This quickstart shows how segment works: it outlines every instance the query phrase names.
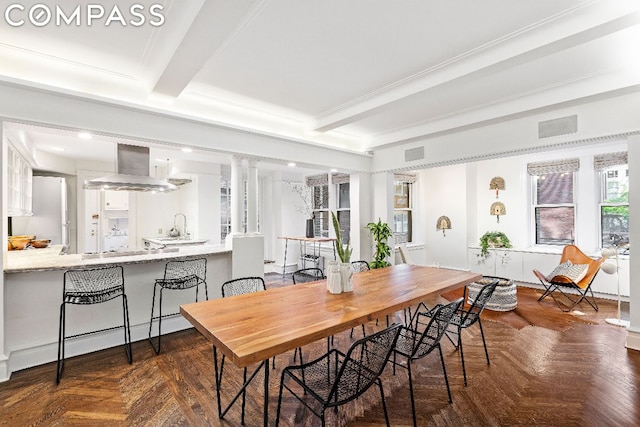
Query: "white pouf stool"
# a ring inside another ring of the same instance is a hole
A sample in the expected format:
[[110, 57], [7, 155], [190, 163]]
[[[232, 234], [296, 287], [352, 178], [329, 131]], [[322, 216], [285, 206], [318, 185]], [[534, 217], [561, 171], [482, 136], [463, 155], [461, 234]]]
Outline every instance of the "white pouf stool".
[[482, 287], [487, 284], [491, 283], [495, 280], [499, 281], [492, 296], [485, 306], [486, 309], [496, 311], [509, 311], [515, 309], [517, 306], [517, 289], [513, 280], [499, 277], [487, 276], [483, 276], [483, 278], [473, 283], [468, 285], [468, 296], [467, 303], [472, 304]]

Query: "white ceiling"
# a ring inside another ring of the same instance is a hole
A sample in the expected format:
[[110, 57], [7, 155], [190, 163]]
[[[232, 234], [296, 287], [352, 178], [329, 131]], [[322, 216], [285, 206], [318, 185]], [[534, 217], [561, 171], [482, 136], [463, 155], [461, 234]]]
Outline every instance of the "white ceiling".
[[[312, 2], [293, 0], [169, 0], [143, 3], [163, 5], [164, 23], [160, 26], [104, 25], [105, 17], [86, 26], [86, 9], [81, 10], [81, 26], [31, 25], [13, 27], [2, 21], [0, 27], [0, 78], [121, 102], [351, 150], [368, 151], [507, 119], [510, 115], [553, 109], [556, 104], [581, 103], [594, 96], [605, 97], [640, 85], [640, 3], [636, 0], [490, 0], [476, 1], [448, 0], [391, 2], [387, 0], [327, 0]], [[28, 18], [28, 10], [33, 4], [61, 5], [67, 14], [79, 2], [41, 1], [22, 2], [26, 11], [11, 11], [12, 19]], [[117, 5], [126, 21], [130, 20], [129, 1], [99, 1], [108, 14]], [[61, 138], [31, 130], [30, 138], [43, 149]], [[87, 150], [97, 157], [100, 150]], [[68, 154], [78, 144], [70, 144]]]

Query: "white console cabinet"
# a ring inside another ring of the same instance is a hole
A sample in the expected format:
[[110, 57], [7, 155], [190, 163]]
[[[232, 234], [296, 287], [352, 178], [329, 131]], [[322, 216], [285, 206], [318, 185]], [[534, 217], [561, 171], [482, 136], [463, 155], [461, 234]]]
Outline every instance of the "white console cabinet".
[[[559, 263], [561, 255], [559, 247], [557, 253], [544, 252], [531, 250], [509, 249], [498, 248], [489, 250], [489, 257], [479, 257], [480, 248], [468, 248], [468, 262], [470, 270], [481, 274], [508, 278], [516, 281], [537, 284], [541, 284], [532, 271], [536, 269], [545, 274], [550, 273]], [[617, 276], [600, 271], [593, 282], [592, 289], [594, 293], [617, 295]], [[629, 264], [628, 256], [623, 256], [618, 259], [619, 266], [620, 292], [622, 296], [629, 296], [630, 289]], [[595, 253], [588, 253], [591, 257], [596, 258], [601, 255]], [[615, 259], [611, 259], [606, 262], [615, 263]]]

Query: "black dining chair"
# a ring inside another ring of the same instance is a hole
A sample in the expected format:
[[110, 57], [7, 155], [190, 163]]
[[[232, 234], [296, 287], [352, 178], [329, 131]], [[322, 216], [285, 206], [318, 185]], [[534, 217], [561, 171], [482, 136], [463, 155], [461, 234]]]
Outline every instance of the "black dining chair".
[[292, 273], [293, 284], [296, 284], [322, 280], [326, 278], [321, 268], [303, 268], [305, 269], [300, 269]]
[[[415, 361], [423, 358], [430, 354], [433, 350], [438, 350], [448, 395], [449, 402], [452, 402], [451, 394], [445, 365], [440, 343], [441, 339], [446, 332], [456, 311], [457, 311], [462, 303], [463, 298], [460, 298], [446, 305], [441, 305], [433, 312], [433, 316], [424, 329], [420, 330], [416, 328], [404, 326], [401, 328], [397, 342], [393, 350], [393, 356], [390, 360], [393, 365], [393, 372], [395, 375], [395, 368], [398, 366], [408, 369], [408, 373], [410, 396], [412, 412], [413, 426], [417, 427], [417, 419], [416, 415], [412, 373], [412, 365]], [[402, 356], [406, 361], [406, 366], [397, 361], [397, 356]]]
[[[178, 312], [167, 314], [162, 314], [162, 307], [163, 291], [167, 290], [172, 291], [180, 291], [195, 288], [195, 301], [198, 302], [198, 291], [200, 286], [204, 284], [205, 292], [205, 297], [208, 301], [208, 290], [206, 280], [206, 258], [197, 258], [199, 259], [178, 260], [170, 261], [166, 263], [164, 275], [163, 279], [156, 279], [154, 286], [150, 320], [149, 325], [148, 339], [157, 355], [161, 351], [161, 331], [162, 319], [171, 316], [175, 316], [179, 314]], [[152, 339], [152, 325], [157, 320], [158, 324], [157, 347]], [[155, 316], [155, 306], [157, 289], [160, 289], [159, 294], [159, 314]]]
[[102, 332], [107, 330], [86, 332], [66, 337], [66, 304], [83, 305], [90, 305], [103, 303], [122, 296], [122, 309], [125, 349], [128, 361], [131, 365], [133, 360], [132, 355], [130, 325], [127, 299], [124, 286], [124, 275], [122, 266], [112, 266], [103, 268], [70, 270], [65, 272], [63, 276], [63, 294], [60, 309], [58, 349], [56, 383], [59, 384], [64, 367], [65, 353], [65, 340], [98, 332]]
[[[246, 277], [230, 280], [224, 283], [221, 289], [223, 298], [256, 292], [265, 291], [266, 287], [263, 277]], [[224, 368], [225, 356], [223, 353], [220, 368], [219, 375], [217, 379], [217, 398], [220, 402], [220, 386]], [[246, 389], [242, 389], [241, 422], [244, 426], [245, 407], [246, 401]], [[243, 384], [246, 384], [247, 380], [247, 367], [243, 367]], [[275, 368], [275, 356], [273, 359], [273, 368]]]
[[[464, 385], [467, 386], [467, 381], [462, 342], [462, 330], [470, 327], [477, 323], [479, 325], [487, 363], [490, 364], [489, 356], [480, 316], [486, 304], [490, 299], [500, 279], [495, 278], [495, 280], [483, 286], [475, 299], [469, 308], [465, 310], [464, 305], [461, 305], [452, 318], [451, 325], [455, 327], [453, 331], [449, 329], [446, 333], [447, 339], [459, 349], [463, 373]], [[427, 321], [421, 318], [433, 318], [441, 305], [436, 305], [430, 310], [420, 311], [420, 307], [425, 308], [427, 307], [421, 302], [415, 316], [416, 325], [423, 324]], [[457, 335], [457, 340], [451, 338], [450, 334]], [[464, 296], [466, 299], [466, 287]]]
[[[335, 348], [322, 356], [305, 364], [286, 367], [283, 371], [281, 377], [275, 427], [279, 425], [283, 391], [285, 388], [315, 415], [320, 418], [323, 427], [326, 425], [325, 412], [327, 408], [334, 408], [356, 399], [368, 390], [375, 383], [379, 389], [387, 427], [389, 421], [382, 384], [380, 376], [395, 345], [401, 325], [398, 324], [363, 338], [353, 343], [345, 355]], [[314, 409], [308, 401], [314, 399], [321, 410]], [[298, 384], [294, 391], [294, 384]]]
[[[357, 261], [352, 261], [351, 264], [354, 273], [362, 272], [370, 270], [370, 266], [368, 262], [363, 260], [359, 260]], [[363, 336], [366, 336], [365, 326], [364, 324], [360, 326], [362, 326], [362, 330]], [[352, 328], [350, 334], [351, 339], [353, 335], [354, 328]], [[387, 320], [387, 326], [389, 326], [388, 321], [388, 317]], [[376, 325], [377, 323], [377, 318], [376, 320]]]
[[[326, 279], [322, 269], [313, 267], [309, 268], [300, 269], [292, 273], [293, 285], [298, 284], [312, 282]], [[334, 341], [334, 337], [327, 337], [327, 349], [329, 350]], [[302, 351], [303, 350], [299, 349], [300, 359], [302, 364]], [[294, 355], [294, 361], [295, 359], [295, 353]]]

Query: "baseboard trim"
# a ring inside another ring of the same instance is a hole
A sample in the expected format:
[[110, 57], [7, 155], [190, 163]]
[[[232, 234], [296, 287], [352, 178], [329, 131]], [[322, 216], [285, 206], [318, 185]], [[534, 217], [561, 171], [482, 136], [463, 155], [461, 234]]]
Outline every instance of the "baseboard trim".
[[[28, 347], [10, 351], [6, 360], [0, 360], [0, 382], [8, 381], [13, 372], [57, 361], [57, 341], [34, 347]], [[65, 348], [65, 357], [67, 358], [109, 348], [123, 345], [123, 329], [116, 329], [71, 339], [66, 341]], [[193, 327], [188, 321], [181, 316], [163, 318], [162, 325], [163, 335]], [[136, 342], [148, 339], [149, 323], [131, 325], [131, 341]], [[157, 335], [157, 327], [154, 322], [154, 331]], [[55, 366], [52, 370], [52, 379], [55, 374]], [[135, 353], [133, 356], [135, 361]]]

